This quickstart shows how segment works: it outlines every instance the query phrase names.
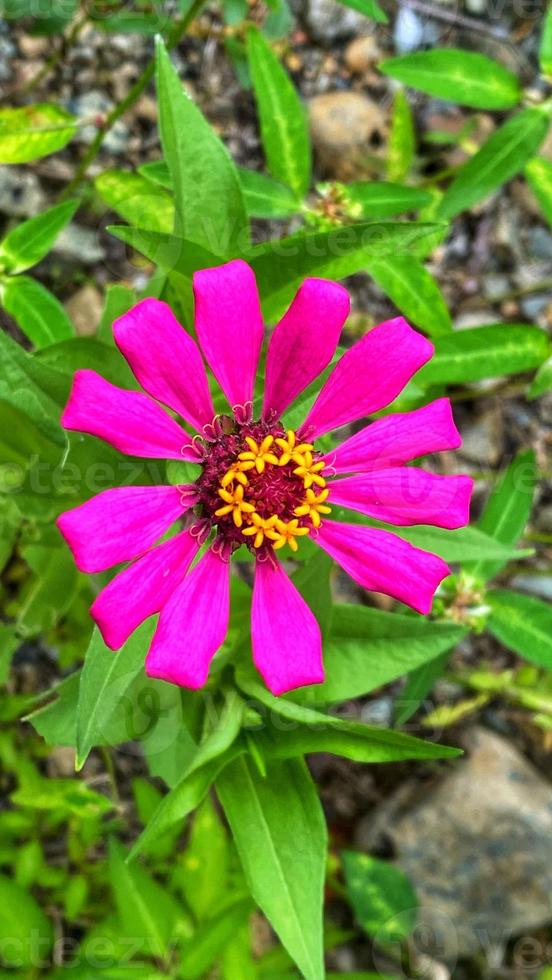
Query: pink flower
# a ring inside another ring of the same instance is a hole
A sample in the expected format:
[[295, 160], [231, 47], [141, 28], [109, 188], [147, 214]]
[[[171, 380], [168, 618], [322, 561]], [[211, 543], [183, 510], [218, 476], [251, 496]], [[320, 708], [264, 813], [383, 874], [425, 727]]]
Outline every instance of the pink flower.
[[[349, 309], [348, 295], [340, 285], [320, 279], [306, 279], [268, 343], [264, 400], [260, 417], [253, 418], [254, 387], [264, 330], [254, 273], [240, 259], [194, 275], [195, 327], [200, 347], [233, 412], [216, 417], [201, 352], [164, 303], [147, 298], [114, 323], [115, 340], [146, 394], [118, 389], [91, 370], [78, 370], [62, 421], [65, 428], [96, 435], [125, 453], [152, 458], [186, 460], [202, 464], [195, 485], [115, 488], [61, 515], [57, 522], [81, 570], [92, 573], [131, 561], [97, 597], [90, 611], [109, 647], [117, 650], [145, 618], [161, 613], [145, 665], [148, 674], [192, 689], [206, 684], [211, 660], [225, 638], [229, 619], [230, 555], [243, 544], [256, 556], [252, 608], [253, 662], [275, 695], [324, 681], [320, 632], [316, 619], [276, 557], [285, 546], [296, 552], [300, 539], [309, 535], [363, 587], [395, 597], [421, 613], [429, 613], [433, 595], [450, 570], [439, 557], [414, 547], [389, 531], [327, 519], [333, 507], [346, 507], [399, 527], [419, 523], [454, 529], [467, 524], [472, 481], [466, 476], [440, 476], [405, 464], [425, 454], [459, 447], [461, 441], [446, 398], [414, 411], [380, 418], [325, 455], [316, 448], [316, 439], [335, 429], [378, 411], [393, 401], [417, 370], [432, 357], [433, 345], [399, 317], [375, 327], [339, 359], [298, 431], [286, 430], [279, 419], [292, 402], [330, 363]], [[173, 409], [197, 433], [191, 436], [158, 403]], [[184, 530], [155, 545], [173, 523], [183, 517]], [[212, 530], [215, 539], [196, 564], [191, 565]]]

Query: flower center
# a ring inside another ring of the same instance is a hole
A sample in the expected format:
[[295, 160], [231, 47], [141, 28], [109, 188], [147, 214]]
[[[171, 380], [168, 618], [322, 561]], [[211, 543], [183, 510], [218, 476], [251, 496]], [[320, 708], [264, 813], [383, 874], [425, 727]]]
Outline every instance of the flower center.
[[320, 526], [323, 515], [331, 512], [326, 503], [329, 493], [323, 473], [326, 464], [311, 443], [300, 443], [294, 430], [285, 431], [281, 425], [258, 421], [240, 423], [225, 416], [216, 420], [215, 439], [204, 448], [203, 469], [196, 485], [199, 497], [198, 514], [217, 529], [217, 534], [224, 547], [232, 551], [244, 543], [253, 551], [272, 549], [278, 550], [288, 544], [293, 552], [298, 550], [298, 540]]

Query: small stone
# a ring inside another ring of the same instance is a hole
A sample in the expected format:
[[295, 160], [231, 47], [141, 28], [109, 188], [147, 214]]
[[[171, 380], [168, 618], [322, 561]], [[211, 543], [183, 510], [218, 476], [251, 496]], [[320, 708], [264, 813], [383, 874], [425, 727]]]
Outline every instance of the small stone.
[[99, 245], [96, 231], [71, 223], [60, 234], [56, 240], [53, 251], [64, 259], [77, 262], [82, 265], [93, 265], [101, 261], [104, 257], [104, 249]]
[[552, 260], [552, 234], [546, 229], [540, 226], [536, 226], [529, 229], [528, 234], [528, 238], [529, 248], [531, 255], [540, 260]]
[[382, 54], [373, 35], [364, 35], [350, 42], [345, 52], [345, 62], [347, 66], [353, 73], [361, 75], [365, 73], [373, 66], [381, 60]]
[[312, 38], [318, 42], [331, 44], [336, 41], [350, 37], [361, 32], [366, 26], [367, 22], [365, 16], [332, 0], [308, 0], [306, 15], [306, 21]]
[[488, 324], [496, 323], [496, 314], [490, 309], [484, 308], [476, 310], [467, 310], [457, 315], [454, 321], [454, 326], [455, 330], [468, 329]]
[[410, 7], [401, 5], [395, 22], [394, 35], [395, 48], [398, 54], [404, 54], [412, 52], [422, 47], [430, 46], [437, 46], [439, 42], [439, 30], [436, 23], [427, 18], [420, 18]]
[[497, 302], [506, 294], [510, 291], [510, 283], [507, 276], [499, 273], [489, 273], [483, 277], [482, 284], [485, 297], [492, 302]]
[[[455, 762], [445, 779], [415, 802], [398, 796], [394, 815], [390, 817], [388, 805], [385, 827], [396, 849], [398, 864], [415, 886], [420, 905], [416, 934], [419, 954], [438, 955], [439, 960], [450, 964], [460, 957], [483, 955], [512, 936], [533, 932], [552, 919], [552, 788], [507, 739], [478, 726], [469, 733], [467, 759]], [[378, 819], [378, 813], [369, 815], [373, 825]]]
[[542, 293], [544, 294], [536, 294], [527, 296], [522, 298], [520, 304], [523, 315], [530, 320], [537, 320], [546, 309], [550, 301], [550, 295]]
[[361, 723], [385, 727], [392, 726], [394, 701], [392, 697], [381, 697], [362, 705], [360, 717]]
[[12, 76], [12, 70], [9, 63], [14, 58], [16, 51], [14, 44], [6, 38], [0, 36], [0, 80], [6, 81]]
[[88, 284], [77, 291], [64, 305], [67, 312], [75, 327], [76, 333], [80, 336], [91, 336], [95, 334], [99, 323], [103, 308], [103, 301], [101, 293], [95, 286]]
[[37, 214], [46, 208], [46, 197], [35, 174], [28, 170], [21, 170], [12, 166], [0, 166], [0, 212], [15, 217], [24, 217]]
[[32, 59], [39, 58], [48, 53], [50, 44], [50, 41], [45, 37], [33, 36], [28, 34], [22, 33], [18, 40], [19, 50], [26, 58]]
[[471, 461], [476, 462], [483, 466], [497, 464], [501, 454], [501, 428], [499, 415], [492, 411], [488, 411], [463, 429], [463, 441], [461, 449], [461, 455]]
[[59, 777], [64, 778], [75, 778], [75, 752], [74, 748], [67, 746], [56, 746], [49, 751], [47, 759], [47, 768], [49, 776], [53, 778]]
[[375, 102], [356, 92], [339, 91], [316, 96], [310, 101], [309, 110], [312, 138], [321, 168], [327, 176], [345, 180], [373, 175], [375, 168], [374, 158], [383, 155], [386, 138], [386, 121], [383, 112]]
[[534, 595], [552, 603], [552, 576], [538, 575], [518, 575], [512, 581], [512, 588], [524, 592]]

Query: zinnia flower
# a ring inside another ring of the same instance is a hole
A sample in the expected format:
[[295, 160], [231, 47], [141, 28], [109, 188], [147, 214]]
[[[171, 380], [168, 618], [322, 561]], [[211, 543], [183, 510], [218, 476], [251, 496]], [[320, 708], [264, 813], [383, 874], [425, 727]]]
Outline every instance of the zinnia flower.
[[[280, 418], [296, 398], [331, 362], [350, 305], [342, 286], [322, 279], [306, 279], [269, 340], [266, 362], [266, 383], [261, 413], [253, 413], [254, 388], [264, 329], [254, 273], [244, 261], [236, 260], [194, 275], [195, 325], [199, 346], [230, 406], [229, 414], [215, 415], [201, 350], [164, 303], [152, 298], [140, 302], [113, 324], [116, 343], [146, 394], [117, 388], [91, 370], [77, 371], [62, 422], [65, 428], [98, 436], [122, 452], [141, 457], [198, 462], [202, 470], [194, 485], [121, 487], [105, 491], [59, 517], [58, 524], [82, 571], [95, 574], [123, 562], [130, 562], [96, 598], [90, 611], [109, 647], [118, 649], [145, 618], [161, 613], [146, 661], [147, 674], [193, 689], [205, 685], [212, 658], [225, 639], [229, 622], [230, 556], [243, 544], [256, 556], [251, 619], [254, 663], [274, 695], [324, 681], [320, 630], [317, 621], [278, 559], [287, 552], [292, 558], [302, 539], [311, 536], [360, 586], [397, 598], [421, 613], [429, 613], [434, 592], [450, 570], [441, 558], [419, 549], [386, 530], [338, 521], [329, 516], [334, 508], [352, 508], [373, 519], [401, 526], [425, 524], [454, 529], [467, 523], [472, 481], [466, 476], [440, 476], [405, 464], [425, 454], [459, 447], [460, 441], [448, 400], [443, 398], [414, 411], [381, 417], [326, 454], [315, 446], [322, 435], [387, 407], [434, 351], [431, 343], [399, 317], [375, 327], [340, 357], [298, 431], [285, 428]], [[166, 405], [196, 431], [191, 435], [157, 403]], [[155, 544], [177, 520], [184, 522], [177, 534]], [[194, 558], [207, 540], [210, 544], [194, 565]]]

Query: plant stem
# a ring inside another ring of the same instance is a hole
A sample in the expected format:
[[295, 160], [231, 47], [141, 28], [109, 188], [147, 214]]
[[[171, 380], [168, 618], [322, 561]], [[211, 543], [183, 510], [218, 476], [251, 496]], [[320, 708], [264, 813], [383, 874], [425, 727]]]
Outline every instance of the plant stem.
[[[85, 178], [89, 168], [99, 152], [106, 135], [126, 112], [138, 99], [154, 75], [155, 67], [155, 60], [153, 57], [129, 91], [124, 99], [115, 106], [107, 116], [104, 123], [85, 153], [77, 169], [74, 177], [66, 187], [59, 198], [60, 202], [72, 196]], [[168, 50], [173, 49], [180, 41], [185, 34], [189, 26], [203, 7], [205, 0], [195, 0], [187, 14], [176, 24], [170, 32], [166, 41]]]

